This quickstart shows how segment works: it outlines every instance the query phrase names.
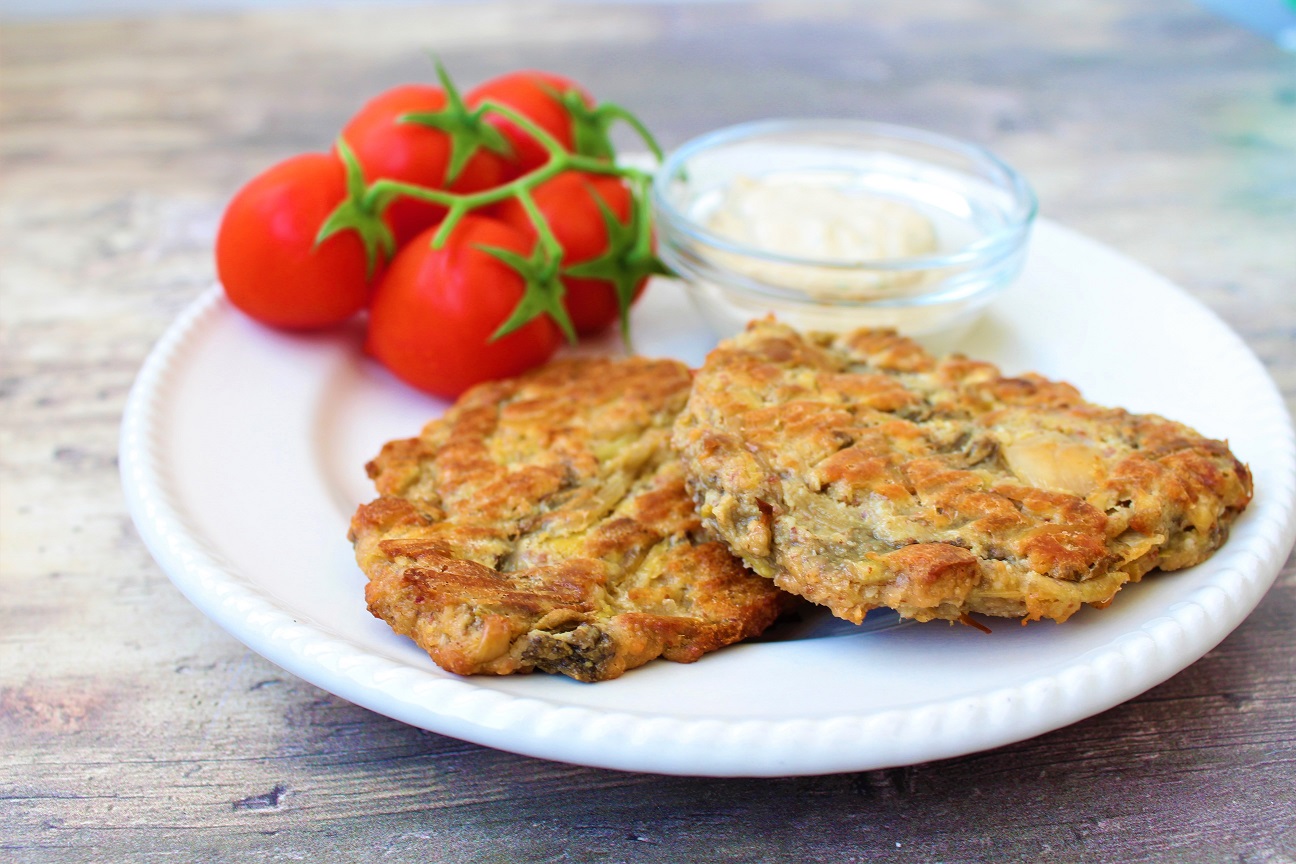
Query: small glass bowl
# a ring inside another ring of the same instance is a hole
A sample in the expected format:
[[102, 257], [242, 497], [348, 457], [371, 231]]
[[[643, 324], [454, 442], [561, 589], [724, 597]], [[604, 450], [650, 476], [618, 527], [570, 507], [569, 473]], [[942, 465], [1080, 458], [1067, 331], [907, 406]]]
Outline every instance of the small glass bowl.
[[[653, 188], [661, 257], [686, 283], [691, 299], [708, 326], [723, 338], [742, 330], [749, 321], [770, 314], [801, 330], [843, 331], [860, 327], [890, 327], [948, 351], [989, 302], [1019, 274], [1037, 205], [1033, 190], [1019, 173], [983, 147], [923, 130], [852, 120], [772, 120], [729, 127], [691, 140], [669, 156], [658, 171]], [[789, 183], [897, 202], [915, 210], [930, 223], [936, 247], [919, 255], [868, 259], [802, 257], [733, 240], [709, 225], [733, 185], [749, 181]]]

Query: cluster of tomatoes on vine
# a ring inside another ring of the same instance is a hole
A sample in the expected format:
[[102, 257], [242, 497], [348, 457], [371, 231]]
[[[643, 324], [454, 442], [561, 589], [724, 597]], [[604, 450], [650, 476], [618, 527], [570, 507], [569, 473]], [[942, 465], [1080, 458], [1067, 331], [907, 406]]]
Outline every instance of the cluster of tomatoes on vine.
[[547, 361], [562, 343], [602, 332], [618, 322], [628, 340], [628, 310], [651, 275], [666, 272], [654, 252], [648, 193], [650, 173], [618, 164], [608, 131], [619, 121], [631, 126], [658, 158], [661, 152], [643, 124], [618, 105], [597, 103], [585, 88], [565, 77], [538, 71], [519, 71], [496, 77], [462, 95], [438, 63], [439, 84], [402, 85], [376, 96], [346, 123], [331, 152], [297, 155], [273, 166], [246, 184], [229, 203], [217, 234], [217, 275], [233, 305], [263, 324], [301, 331], [334, 326], [367, 309], [366, 350], [407, 383], [436, 395], [453, 397], [479, 381], [514, 375]]

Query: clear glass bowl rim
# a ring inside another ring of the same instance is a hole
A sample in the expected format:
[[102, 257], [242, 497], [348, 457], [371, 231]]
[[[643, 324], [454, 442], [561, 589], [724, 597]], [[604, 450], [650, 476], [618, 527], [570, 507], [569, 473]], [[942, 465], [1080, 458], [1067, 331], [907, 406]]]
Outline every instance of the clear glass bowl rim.
[[[692, 138], [671, 152], [656, 171], [652, 186], [652, 200], [663, 228], [724, 252], [784, 265], [855, 271], [911, 271], [964, 265], [979, 258], [1009, 254], [1023, 242], [1039, 210], [1036, 195], [1024, 176], [992, 151], [979, 144], [919, 128], [882, 122], [846, 119], [779, 119], [753, 121], [726, 127]], [[668, 187], [684, 165], [696, 155], [726, 145], [741, 143], [771, 136], [785, 136], [799, 133], [857, 134], [915, 142], [957, 154], [999, 173], [1004, 181], [995, 185], [1011, 194], [1013, 207], [1007, 214], [1008, 223], [960, 250], [946, 254], [856, 260], [807, 258], [782, 254], [739, 243], [710, 231], [678, 209], [670, 200]]]

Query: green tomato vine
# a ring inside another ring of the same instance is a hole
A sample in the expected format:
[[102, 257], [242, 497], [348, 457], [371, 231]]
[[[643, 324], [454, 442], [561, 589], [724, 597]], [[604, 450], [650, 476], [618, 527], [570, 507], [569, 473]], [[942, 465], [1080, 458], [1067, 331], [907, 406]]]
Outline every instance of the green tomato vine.
[[[443, 110], [402, 115], [397, 122], [419, 123], [443, 130], [451, 137], [452, 151], [445, 182], [450, 183], [479, 149], [508, 153], [509, 141], [484, 118], [492, 114], [505, 117], [535, 139], [549, 154], [546, 163], [500, 186], [472, 193], [458, 193], [387, 179], [366, 182], [361, 164], [342, 137], [336, 146], [346, 170], [347, 196], [321, 225], [316, 244], [341, 231], [355, 230], [364, 244], [370, 276], [395, 253], [395, 238], [382, 217], [387, 208], [401, 196], [441, 205], [448, 211], [431, 239], [432, 248], [441, 249], [457, 224], [471, 211], [516, 197], [534, 226], [538, 239], [529, 256], [494, 247], [478, 247], [515, 270], [525, 280], [525, 294], [491, 339], [499, 339], [544, 314], [550, 317], [573, 344], [578, 337], [562, 300], [565, 293], [562, 277], [605, 279], [612, 284], [617, 298], [622, 338], [630, 346], [628, 311], [638, 282], [645, 276], [670, 274], [653, 249], [653, 228], [649, 192], [652, 173], [616, 163], [609, 130], [621, 121], [632, 128], [660, 163], [663, 152], [645, 125], [626, 109], [611, 102], [589, 107], [578, 91], [552, 92], [573, 118], [576, 152], [571, 152], [546, 131], [510, 107], [488, 101], [470, 110], [439, 61], [436, 68], [448, 102]], [[532, 190], [566, 170], [620, 177], [630, 186], [632, 205], [629, 220], [621, 222], [601, 196], [591, 190], [604, 220], [609, 248], [594, 260], [563, 267], [563, 249], [534, 200]]]

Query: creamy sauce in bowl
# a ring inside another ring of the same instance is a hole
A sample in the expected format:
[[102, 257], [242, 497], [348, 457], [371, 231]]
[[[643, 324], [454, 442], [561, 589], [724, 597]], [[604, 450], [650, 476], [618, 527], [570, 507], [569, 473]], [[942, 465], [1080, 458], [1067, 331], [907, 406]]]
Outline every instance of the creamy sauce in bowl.
[[[788, 171], [755, 177], [738, 176], [725, 190], [704, 221], [709, 230], [728, 240], [777, 255], [845, 264], [922, 256], [938, 252], [934, 223], [912, 206], [850, 185], [851, 175], [833, 174], [826, 177]], [[912, 287], [921, 280], [920, 274], [904, 272], [857, 272], [829, 267], [790, 266], [731, 255], [733, 268], [761, 281], [799, 288], [812, 297], [830, 299], [864, 299], [894, 290]]]

